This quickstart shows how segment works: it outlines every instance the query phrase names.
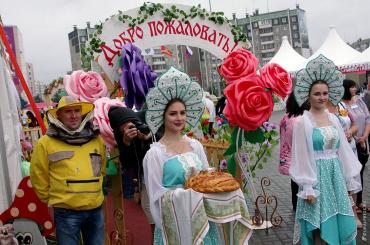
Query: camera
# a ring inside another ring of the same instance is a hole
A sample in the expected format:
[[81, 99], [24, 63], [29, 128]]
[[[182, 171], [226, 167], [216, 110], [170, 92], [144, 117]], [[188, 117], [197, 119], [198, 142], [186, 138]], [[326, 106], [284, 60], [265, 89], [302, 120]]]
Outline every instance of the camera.
[[150, 129], [149, 129], [148, 125], [147, 125], [144, 123], [140, 121], [133, 122], [134, 126], [135, 124], [136, 129], [140, 131], [142, 133], [146, 135], [150, 133]]

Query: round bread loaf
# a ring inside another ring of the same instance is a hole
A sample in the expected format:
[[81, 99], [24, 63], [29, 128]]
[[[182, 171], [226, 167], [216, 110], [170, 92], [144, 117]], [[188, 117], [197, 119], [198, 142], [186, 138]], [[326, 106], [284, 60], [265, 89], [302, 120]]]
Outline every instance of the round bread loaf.
[[226, 192], [233, 191], [241, 187], [236, 180], [231, 174], [219, 171], [211, 172], [207, 172], [205, 171], [189, 178], [185, 183], [185, 188], [191, 188], [198, 192], [207, 193]]

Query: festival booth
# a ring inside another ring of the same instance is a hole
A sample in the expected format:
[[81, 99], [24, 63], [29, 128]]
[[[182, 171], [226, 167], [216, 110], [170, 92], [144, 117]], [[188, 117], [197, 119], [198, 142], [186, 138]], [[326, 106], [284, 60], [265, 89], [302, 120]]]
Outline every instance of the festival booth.
[[278, 64], [282, 67], [287, 71], [290, 72], [294, 72], [300, 69], [300, 64], [304, 63], [307, 59], [302, 56], [296, 51], [293, 49], [288, 40], [287, 36], [283, 36], [281, 45], [278, 51], [275, 55], [269, 62], [270, 63], [274, 63]]
[[[282, 40], [280, 47], [278, 51], [275, 55], [268, 63], [274, 63], [278, 64], [287, 71], [289, 72], [292, 77], [294, 77], [296, 71], [298, 71], [300, 67], [300, 64], [304, 63], [308, 60], [307, 59], [300, 55], [297, 51], [293, 49], [287, 37], [288, 36], [284, 36], [283, 35]], [[274, 111], [278, 111], [285, 110], [285, 101], [280, 99], [279, 102], [275, 103]]]
[[352, 47], [342, 40], [333, 26], [331, 26], [328, 34], [325, 40], [318, 50], [310, 57], [304, 62], [300, 64], [298, 70], [304, 68], [308, 62], [317, 57], [321, 54], [333, 61], [336, 66], [346, 75], [346, 78], [351, 79], [355, 81], [360, 85], [368, 79], [365, 76], [367, 70], [369, 70], [368, 56], [369, 50], [367, 54], [363, 55], [358, 51]]
[[334, 62], [335, 65], [339, 66], [347, 64], [350, 61], [357, 57], [360, 53], [345, 42], [341, 38], [333, 26], [329, 27], [329, 32], [325, 40], [318, 50], [310, 57], [304, 62], [300, 64], [299, 69], [306, 67], [307, 63], [312, 60], [318, 57], [320, 54], [323, 55]]
[[365, 50], [356, 57], [348, 62], [347, 64], [339, 66], [339, 68], [342, 72], [346, 74], [347, 78], [353, 79], [353, 80], [361, 82], [359, 83], [366, 82], [370, 82], [370, 48], [368, 48]]

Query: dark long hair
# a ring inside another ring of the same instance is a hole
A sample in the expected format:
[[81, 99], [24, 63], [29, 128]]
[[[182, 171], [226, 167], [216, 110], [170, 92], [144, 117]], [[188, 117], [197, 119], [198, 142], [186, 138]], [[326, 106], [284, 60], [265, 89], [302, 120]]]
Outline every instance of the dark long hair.
[[169, 107], [176, 102], [179, 102], [183, 104], [185, 108], [186, 111], [186, 105], [183, 100], [182, 100], [178, 98], [174, 98], [169, 101], [165, 107], [164, 111], [163, 112], [163, 123], [159, 128], [157, 132], [157, 134], [161, 137], [162, 137], [165, 131], [164, 120], [165, 122], [165, 114]]
[[309, 102], [307, 101], [302, 104], [302, 106], [299, 106], [295, 98], [294, 92], [292, 91], [289, 96], [286, 102], [286, 113], [287, 113], [289, 118], [294, 117], [296, 117], [302, 115], [305, 110], [309, 110], [310, 109]]
[[170, 106], [176, 102], [179, 102], [183, 104], [185, 108], [186, 111], [186, 106], [183, 100], [182, 100], [178, 98], [173, 98], [175, 99], [171, 99], [167, 104], [165, 107], [163, 114], [163, 119], [164, 119], [166, 111], [167, 111]]
[[35, 116], [31, 111], [27, 111], [26, 114], [31, 121], [28, 125], [30, 126], [28, 127], [34, 127], [38, 126], [38, 124], [37, 120]]
[[344, 94], [342, 98], [344, 100], [351, 100], [353, 96], [351, 95], [350, 88], [357, 86], [357, 85], [354, 81], [349, 79], [345, 79], [344, 81], [343, 79]]

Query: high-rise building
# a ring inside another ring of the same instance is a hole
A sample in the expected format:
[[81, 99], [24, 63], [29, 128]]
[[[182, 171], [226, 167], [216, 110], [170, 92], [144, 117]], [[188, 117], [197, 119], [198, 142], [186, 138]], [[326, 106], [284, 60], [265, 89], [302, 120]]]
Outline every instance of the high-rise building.
[[287, 36], [289, 41], [292, 46], [298, 53], [307, 58], [311, 55], [308, 36], [305, 11], [297, 4], [295, 9], [289, 9], [278, 11], [260, 14], [257, 8], [252, 15], [246, 14], [245, 18], [237, 19], [234, 13], [233, 18], [234, 23], [241, 27], [247, 36], [248, 39], [252, 45], [251, 49], [255, 56], [260, 60], [260, 64], [263, 65], [267, 63], [275, 55], [279, 48], [282, 41], [282, 36]]
[[[160, 75], [173, 66], [187, 73], [193, 81], [198, 82], [205, 90], [217, 95], [220, 95], [221, 91], [221, 79], [217, 71], [217, 66], [221, 61], [207, 51], [192, 47], [187, 47], [183, 45], [168, 45], [163, 48], [169, 50], [162, 52], [160, 47], [153, 48], [152, 51], [144, 52], [146, 62], [149, 64], [153, 71]], [[149, 55], [145, 55], [145, 53], [149, 53]]]
[[[171, 66], [173, 66], [180, 69], [184, 69], [183, 68], [182, 64], [180, 64], [179, 51], [177, 46], [175, 45], [168, 45], [166, 46], [158, 47], [154, 47], [151, 49], [145, 50], [141, 53], [144, 55], [144, 59], [154, 72], [160, 75], [167, 71]], [[163, 52], [161, 48], [165, 50]]]
[[34, 73], [33, 64], [31, 63], [26, 63], [26, 72], [25, 76], [27, 81], [28, 81], [28, 85], [31, 92], [33, 96], [36, 96], [35, 83], [36, 82], [34, 77]]
[[[10, 25], [8, 26], [4, 26], [4, 29], [9, 42], [12, 49], [15, 55], [18, 64], [22, 72], [23, 73], [27, 83], [29, 83], [26, 76], [27, 72], [26, 59], [25, 61], [23, 42], [22, 35], [18, 27], [16, 26]], [[20, 80], [16, 75], [14, 72], [13, 76], [13, 80], [19, 93], [20, 93], [24, 90], [23, 89], [21, 85]]]
[[26, 77], [29, 82], [29, 88], [31, 92], [33, 97], [39, 96], [40, 98], [44, 99], [44, 93], [43, 93], [46, 87], [41, 81], [35, 79], [34, 74], [33, 66], [32, 63], [26, 63], [27, 71]]
[[[72, 71], [84, 69], [82, 67], [81, 52], [82, 48], [84, 48], [86, 43], [89, 39], [89, 34], [91, 34], [95, 32], [95, 28], [90, 27], [90, 22], [87, 22], [87, 27], [83, 29], [80, 29], [75, 26], [73, 27], [73, 31], [68, 34], [69, 43], [71, 59]], [[90, 64], [87, 65], [89, 69], [100, 73], [101, 71], [100, 67], [95, 61], [91, 61]]]
[[370, 47], [370, 38], [365, 39], [359, 38], [357, 41], [349, 45], [360, 52], [364, 52], [363, 51]]
[[37, 80], [36, 82], [35, 80], [34, 92], [35, 90], [34, 96], [40, 96], [40, 98], [45, 99], [44, 92], [46, 88], [46, 85], [41, 82], [42, 81]]

